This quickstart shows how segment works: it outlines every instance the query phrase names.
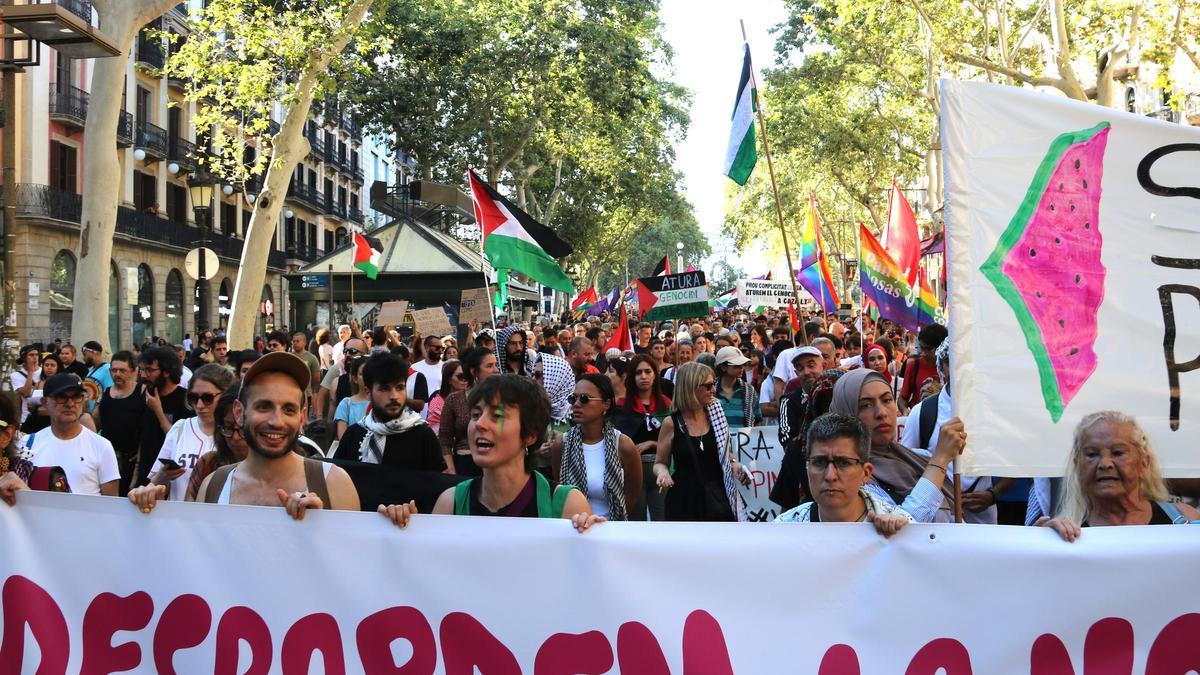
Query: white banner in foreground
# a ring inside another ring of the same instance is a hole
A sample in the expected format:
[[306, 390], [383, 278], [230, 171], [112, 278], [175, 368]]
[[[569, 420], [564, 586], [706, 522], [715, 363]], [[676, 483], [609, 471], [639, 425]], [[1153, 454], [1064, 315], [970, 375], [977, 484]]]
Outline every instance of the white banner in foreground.
[[1184, 526], [1093, 528], [1069, 545], [1048, 529], [915, 524], [890, 541], [877, 536], [869, 525], [607, 523], [581, 536], [566, 521], [419, 516], [402, 532], [374, 513], [315, 512], [294, 523], [278, 508], [234, 507], [167, 502], [146, 516], [118, 498], [22, 493], [15, 509], [0, 504], [0, 576], [3, 618], [0, 673], [307, 673], [378, 673], [490, 675], [594, 673], [683, 674], [910, 674], [1071, 673], [1071, 663], [1125, 663], [1124, 673], [1179, 675], [1200, 668], [1200, 617], [1191, 562], [1200, 556], [1200, 538]]
[[1200, 456], [1195, 443], [1200, 421], [1200, 309], [1200, 133], [1198, 129], [1022, 89], [982, 83], [942, 82], [950, 329], [953, 336], [953, 398], [971, 439], [966, 457], [967, 473], [1013, 476], [1062, 475], [1076, 426], [1086, 414], [1114, 408], [1136, 417], [1148, 433], [1167, 476], [1200, 476]]

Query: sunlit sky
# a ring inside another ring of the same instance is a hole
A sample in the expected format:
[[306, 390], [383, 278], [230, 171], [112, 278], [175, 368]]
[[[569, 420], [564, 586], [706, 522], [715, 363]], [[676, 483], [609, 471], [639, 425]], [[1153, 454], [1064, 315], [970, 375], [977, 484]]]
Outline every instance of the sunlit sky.
[[[740, 2], [725, 0], [663, 0], [660, 15], [665, 27], [665, 36], [674, 49], [674, 80], [692, 91], [691, 124], [687, 138], [676, 147], [678, 169], [684, 174], [687, 197], [695, 208], [695, 213], [714, 250], [714, 259], [720, 258], [726, 186], [733, 183], [723, 175], [723, 165], [730, 129], [730, 119], [741, 67], [743, 43], [739, 19], [744, 21], [757, 78], [773, 60], [773, 39], [769, 31], [785, 19], [786, 10], [782, 0], [744, 0]], [[741, 259], [736, 262], [750, 275], [766, 272], [767, 262]], [[704, 267], [711, 271], [711, 260]], [[735, 253], [730, 251], [731, 263]]]

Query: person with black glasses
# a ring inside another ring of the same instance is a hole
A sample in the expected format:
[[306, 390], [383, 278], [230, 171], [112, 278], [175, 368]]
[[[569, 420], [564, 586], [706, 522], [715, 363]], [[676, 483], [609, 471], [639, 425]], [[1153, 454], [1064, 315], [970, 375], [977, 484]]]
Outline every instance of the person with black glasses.
[[915, 519], [891, 500], [882, 499], [865, 488], [874, 470], [870, 461], [871, 435], [867, 428], [858, 418], [829, 412], [816, 419], [808, 430], [806, 442], [806, 470], [813, 501], [806, 502], [781, 514], [774, 522], [871, 522], [879, 534], [889, 538]]
[[215, 364], [206, 364], [197, 369], [190, 380], [186, 399], [190, 408], [195, 411], [195, 416], [176, 421], [167, 433], [147, 485], [130, 490], [129, 498], [137, 504], [138, 495], [151, 491], [157, 492], [157, 499], [168, 499], [174, 501], [184, 501], [187, 491], [191, 473], [201, 457], [215, 449], [216, 411], [218, 401], [222, 395], [233, 383], [232, 373], [226, 367]]

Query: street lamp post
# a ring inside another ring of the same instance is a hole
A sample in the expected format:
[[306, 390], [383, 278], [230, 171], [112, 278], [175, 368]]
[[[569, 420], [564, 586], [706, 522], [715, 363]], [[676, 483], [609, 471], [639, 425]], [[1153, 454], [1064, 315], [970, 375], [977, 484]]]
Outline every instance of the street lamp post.
[[684, 248], [684, 244], [681, 242], [677, 242], [676, 246], [677, 254], [677, 266], [676, 273], [682, 273], [684, 270], [683, 263], [683, 259], [682, 252]]
[[196, 321], [196, 329], [198, 333], [208, 328], [208, 308], [209, 298], [207, 278], [208, 274], [206, 267], [208, 231], [208, 219], [210, 215], [215, 181], [209, 175], [202, 173], [197, 173], [187, 182], [196, 223], [200, 231], [200, 249], [198, 257], [198, 282], [200, 286], [200, 310], [197, 314]]

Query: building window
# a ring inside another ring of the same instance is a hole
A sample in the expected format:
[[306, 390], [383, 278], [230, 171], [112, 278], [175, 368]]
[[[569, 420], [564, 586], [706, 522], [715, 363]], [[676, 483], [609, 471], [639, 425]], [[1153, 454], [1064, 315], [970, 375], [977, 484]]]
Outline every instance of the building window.
[[221, 226], [224, 233], [230, 235], [236, 235], [237, 231], [237, 210], [235, 205], [229, 203], [221, 202]]
[[72, 253], [66, 250], [60, 250], [52, 261], [49, 298], [50, 304], [50, 328], [51, 338], [61, 338], [65, 341], [70, 337], [73, 309], [73, 296], [76, 267], [76, 262]]
[[183, 335], [183, 312], [184, 292], [182, 274], [176, 269], [172, 269], [167, 276], [165, 287], [165, 320], [163, 336], [172, 345], [181, 343]]
[[347, 244], [348, 240], [348, 230], [344, 227], [338, 227], [335, 232], [334, 237], [336, 247], [341, 247]]
[[[167, 183], [166, 210], [168, 218], [173, 221], [179, 223], [185, 223], [188, 221], [187, 196], [187, 192], [184, 187], [171, 183]], [[203, 225], [198, 222], [197, 226]]]
[[57, 141], [50, 141], [50, 182], [53, 187], [71, 193], [77, 193], [77, 152], [76, 148], [61, 143]]
[[232, 285], [228, 279], [223, 279], [220, 285], [220, 290], [218, 298], [218, 318], [219, 328], [224, 331], [227, 326], [228, 318], [231, 312], [231, 307]]
[[308, 224], [308, 244], [310, 249], [315, 249], [317, 246], [317, 226], [315, 222]]
[[145, 264], [140, 264], [137, 269], [137, 302], [132, 308], [131, 314], [132, 334], [133, 345], [141, 345], [147, 343], [154, 335], [153, 284], [153, 279], [149, 267]]
[[134, 200], [135, 208], [140, 212], [156, 215], [158, 211], [157, 192], [157, 180], [155, 176], [135, 170], [134, 175]]
[[324, 230], [324, 251], [327, 252], [332, 251], [334, 247], [334, 233], [328, 230]]
[[73, 75], [73, 59], [63, 55], [61, 52], [57, 52], [55, 66], [55, 80], [54, 87], [56, 92], [61, 93], [65, 93], [69, 92], [74, 80]]
[[139, 122], [151, 122], [150, 118], [152, 107], [150, 100], [151, 92], [147, 89], [137, 85], [136, 92], [136, 101], [135, 106], [136, 120]]

